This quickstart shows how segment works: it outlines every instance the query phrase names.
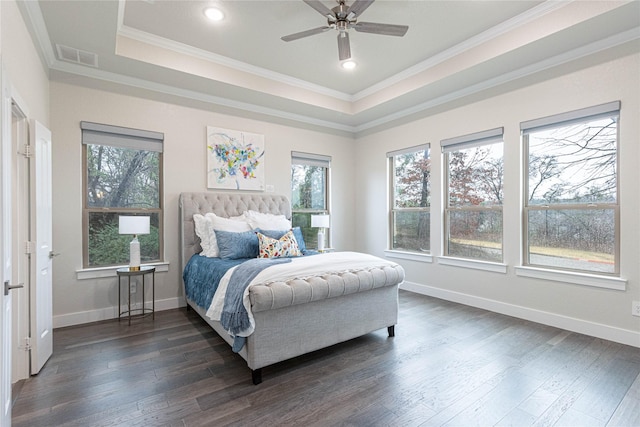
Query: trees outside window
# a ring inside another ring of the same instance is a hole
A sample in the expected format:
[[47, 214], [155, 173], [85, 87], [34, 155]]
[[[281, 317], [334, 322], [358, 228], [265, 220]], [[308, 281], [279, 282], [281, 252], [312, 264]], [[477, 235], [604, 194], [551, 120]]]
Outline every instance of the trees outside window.
[[[308, 153], [292, 152], [291, 178], [292, 226], [301, 228], [305, 244], [309, 249], [317, 247], [317, 228], [311, 228], [311, 215], [328, 214], [330, 157], [326, 156]], [[329, 239], [330, 233], [325, 239]], [[330, 246], [328, 240], [326, 246]]]
[[162, 252], [162, 188], [161, 181], [162, 159], [162, 139], [157, 140], [159, 134], [154, 132], [150, 133], [156, 140], [141, 143], [139, 133], [143, 131], [82, 122], [83, 129], [84, 185], [85, 191], [84, 198], [83, 221], [84, 268], [129, 264], [129, 243], [134, 236], [118, 234], [118, 216], [123, 215], [142, 215], [150, 217], [150, 234], [138, 236], [141, 248], [141, 262], [160, 261]]
[[446, 190], [445, 221], [445, 242], [444, 255], [448, 256], [497, 262], [502, 262], [503, 258], [502, 244], [503, 238], [503, 153], [502, 128], [442, 141], [447, 173], [445, 183]]
[[388, 153], [391, 185], [390, 240], [390, 249], [395, 250], [422, 253], [430, 253], [430, 173], [431, 169], [430, 146], [424, 145]]
[[525, 205], [525, 264], [550, 268], [612, 274], [618, 273], [619, 219], [617, 188], [617, 151], [619, 103], [611, 103], [554, 117], [547, 118], [541, 123], [534, 121], [521, 124], [527, 157], [526, 198]]

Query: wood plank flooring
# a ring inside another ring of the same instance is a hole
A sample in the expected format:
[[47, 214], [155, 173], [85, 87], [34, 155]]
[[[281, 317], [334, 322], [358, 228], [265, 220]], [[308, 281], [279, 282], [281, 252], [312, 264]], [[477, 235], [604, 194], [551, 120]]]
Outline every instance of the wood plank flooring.
[[254, 387], [246, 363], [192, 311], [176, 309], [156, 313], [155, 321], [149, 317], [132, 322], [131, 326], [115, 320], [54, 330], [54, 353], [40, 374], [14, 386], [13, 426], [278, 426], [282, 425], [321, 426], [640, 426], [640, 349], [566, 331], [420, 295], [400, 291], [400, 318], [394, 338], [387, 338], [387, 329], [263, 369], [263, 383]]

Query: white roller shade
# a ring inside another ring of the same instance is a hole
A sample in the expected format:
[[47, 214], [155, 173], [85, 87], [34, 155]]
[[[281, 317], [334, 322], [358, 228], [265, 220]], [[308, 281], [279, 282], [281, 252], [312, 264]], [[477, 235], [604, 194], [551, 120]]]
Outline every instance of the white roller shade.
[[82, 143], [85, 144], [114, 146], [115, 147], [159, 152], [163, 152], [163, 147], [164, 133], [107, 125], [83, 121], [80, 123], [82, 131]]
[[457, 137], [446, 139], [441, 141], [441, 147], [443, 152], [448, 152], [490, 144], [503, 142], [503, 135], [504, 131], [503, 127], [497, 128]]
[[387, 153], [386, 155], [388, 158], [411, 153], [416, 153], [414, 152], [429, 150], [430, 148], [430, 143], [425, 143], [427, 144], [423, 144], [416, 146], [406, 148], [392, 151]]
[[589, 120], [595, 120], [599, 118], [609, 117], [619, 115], [621, 104], [620, 100], [608, 103], [563, 113], [523, 122], [520, 125], [521, 131], [525, 133], [563, 126], [578, 122], [583, 122]]
[[323, 155], [309, 153], [305, 153], [292, 151], [291, 154], [291, 160], [292, 164], [296, 164], [310, 166], [315, 166], [327, 168], [330, 168], [331, 164], [331, 157]]

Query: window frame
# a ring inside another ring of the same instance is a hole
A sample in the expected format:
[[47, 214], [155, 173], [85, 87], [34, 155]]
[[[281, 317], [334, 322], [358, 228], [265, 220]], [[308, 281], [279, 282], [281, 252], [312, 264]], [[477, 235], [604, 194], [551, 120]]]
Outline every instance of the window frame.
[[[523, 151], [523, 172], [522, 255], [522, 266], [526, 268], [542, 269], [561, 272], [584, 275], [603, 276], [615, 278], [620, 278], [620, 159], [620, 113], [621, 105], [620, 100], [594, 106], [527, 121], [521, 123], [520, 128]], [[577, 123], [583, 123], [607, 117], [616, 117], [616, 154], [615, 158], [616, 192], [615, 203], [566, 203], [529, 205], [529, 177], [530, 155], [529, 135], [534, 132], [546, 129], [559, 128]], [[600, 210], [613, 210], [614, 220], [614, 272], [607, 272], [554, 266], [532, 263], [529, 242], [529, 213], [533, 211]]]
[[391, 252], [400, 252], [417, 256], [432, 256], [431, 242], [429, 240], [429, 250], [421, 251], [394, 247], [395, 225], [396, 214], [403, 212], [422, 212], [428, 215], [429, 236], [431, 236], [431, 204], [430, 200], [431, 194], [431, 174], [429, 174], [429, 197], [426, 207], [407, 207], [409, 208], [396, 207], [396, 201], [395, 197], [396, 193], [396, 171], [395, 164], [396, 156], [428, 150], [428, 157], [430, 162], [432, 161], [431, 152], [431, 142], [392, 151], [386, 153], [388, 168], [389, 192], [388, 198], [389, 202], [388, 227], [388, 237], [387, 250]]
[[[82, 121], [80, 124], [82, 137], [82, 166], [83, 170], [82, 179], [82, 264], [84, 270], [109, 269], [121, 264], [89, 265], [89, 216], [93, 213], [120, 213], [125, 215], [146, 214], [158, 214], [158, 259], [147, 260], [142, 264], [156, 264], [164, 262], [164, 229], [163, 225], [164, 203], [163, 154], [164, 133]], [[154, 151], [158, 152], [158, 208], [136, 208], [88, 207], [88, 170], [87, 145], [103, 145], [117, 148]]]
[[[450, 201], [450, 154], [456, 151], [495, 144], [502, 144], [502, 158], [504, 162], [504, 128], [500, 127], [470, 134], [442, 140], [440, 144], [443, 157], [443, 173], [444, 171], [443, 184], [444, 205], [443, 214], [443, 257], [450, 258], [457, 258], [471, 262], [492, 263], [502, 264], [504, 261], [504, 202], [499, 205], [482, 206], [480, 205], [458, 206], [451, 206]], [[500, 244], [500, 261], [479, 258], [459, 256], [450, 254], [450, 215], [454, 212], [488, 212], [486, 211], [500, 212], [502, 226]], [[502, 183], [504, 186], [504, 174], [503, 172]]]
[[[309, 215], [320, 214], [331, 215], [330, 189], [331, 187], [331, 156], [303, 152], [291, 151], [291, 165], [290, 170], [292, 170], [294, 165], [324, 167], [324, 209], [293, 209], [293, 200], [291, 200], [292, 210], [292, 227], [300, 227], [301, 231], [306, 228], [309, 229], [314, 228], [309, 225], [309, 227], [305, 227], [293, 223], [294, 215], [297, 214], [311, 214]], [[331, 248], [331, 227], [326, 230], [325, 237], [325, 249]], [[305, 245], [309, 250], [314, 241], [310, 240], [308, 243], [305, 239]], [[293, 182], [290, 182], [290, 189], [293, 196]], [[316, 245], [317, 248], [317, 240]]]

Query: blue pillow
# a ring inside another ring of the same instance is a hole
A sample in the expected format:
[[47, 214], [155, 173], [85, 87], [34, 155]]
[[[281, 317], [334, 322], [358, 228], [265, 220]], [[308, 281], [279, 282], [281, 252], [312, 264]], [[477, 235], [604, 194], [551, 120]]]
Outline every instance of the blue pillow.
[[259, 245], [258, 238], [255, 231], [237, 232], [231, 232], [218, 230], [214, 230], [216, 235], [217, 242], [219, 250], [219, 257], [223, 259], [257, 258], [259, 251]]
[[[300, 227], [295, 227], [291, 229], [297, 242], [300, 251], [306, 251], [306, 245]], [[279, 239], [286, 234], [290, 230], [265, 230], [257, 229], [260, 233], [268, 237], [275, 239]]]
[[305, 251], [306, 250], [306, 246], [301, 229], [300, 227], [293, 227], [292, 230], [298, 244], [298, 246], [301, 251]]

